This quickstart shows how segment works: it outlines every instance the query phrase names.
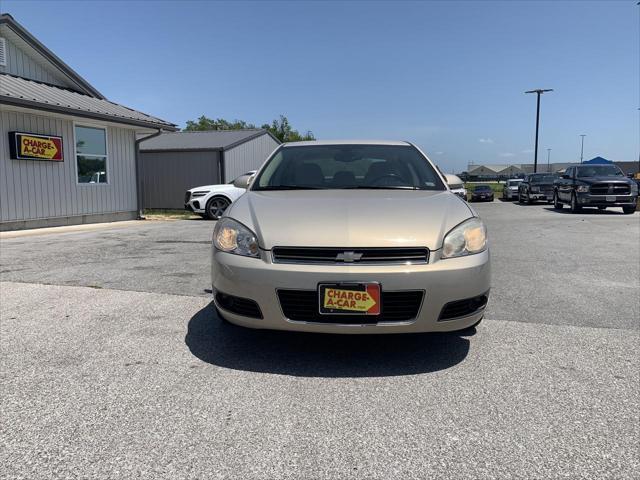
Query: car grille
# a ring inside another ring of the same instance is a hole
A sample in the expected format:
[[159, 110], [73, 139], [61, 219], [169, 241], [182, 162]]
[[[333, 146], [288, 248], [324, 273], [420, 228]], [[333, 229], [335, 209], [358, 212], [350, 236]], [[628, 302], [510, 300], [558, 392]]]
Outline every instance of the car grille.
[[439, 317], [439, 321], [452, 319], [467, 316], [475, 313], [486, 306], [488, 299], [488, 295], [484, 294], [476, 297], [456, 301], [448, 303], [443, 307]]
[[191, 192], [189, 191], [188, 190], [185, 194], [184, 199], [184, 203], [188, 203], [191, 197]]
[[283, 313], [289, 320], [321, 323], [360, 324], [373, 324], [381, 322], [405, 322], [416, 318], [419, 312], [424, 292], [420, 291], [381, 291], [382, 313], [376, 316], [352, 315], [320, 315], [319, 310], [319, 301], [318, 292], [314, 290], [278, 290], [278, 296]]
[[590, 188], [590, 193], [594, 195], [630, 195], [630, 187], [628, 184], [618, 183], [595, 183]]
[[222, 309], [242, 316], [261, 319], [264, 318], [257, 303], [253, 300], [234, 296], [225, 294], [221, 292], [216, 292], [216, 302]]
[[274, 263], [326, 264], [405, 264], [428, 263], [429, 252], [428, 248], [324, 248], [290, 247], [274, 247], [272, 252]]

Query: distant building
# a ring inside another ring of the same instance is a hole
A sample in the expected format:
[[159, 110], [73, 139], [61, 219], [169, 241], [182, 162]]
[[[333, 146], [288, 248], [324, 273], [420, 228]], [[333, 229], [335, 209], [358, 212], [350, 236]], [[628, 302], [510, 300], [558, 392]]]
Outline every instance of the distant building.
[[[511, 178], [520, 178], [529, 173], [533, 173], [534, 169], [533, 164], [469, 164], [466, 175], [467, 180], [505, 180]], [[626, 174], [633, 173], [637, 173], [639, 168], [638, 162], [621, 162], [611, 161], [601, 157], [596, 157], [583, 163], [602, 164], [615, 164]], [[578, 162], [548, 163], [539, 162], [537, 172], [542, 173], [556, 173], [561, 172], [570, 166], [578, 164]]]

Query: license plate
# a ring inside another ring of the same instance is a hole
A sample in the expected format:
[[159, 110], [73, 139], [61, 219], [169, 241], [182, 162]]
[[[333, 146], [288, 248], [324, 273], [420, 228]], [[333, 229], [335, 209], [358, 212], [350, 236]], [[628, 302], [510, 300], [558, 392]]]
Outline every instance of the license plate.
[[376, 283], [324, 283], [318, 285], [319, 301], [319, 314], [372, 315], [379, 315], [381, 312], [381, 293], [380, 284]]
[[615, 202], [616, 200], [616, 196], [606, 196], [606, 201], [609, 202]]

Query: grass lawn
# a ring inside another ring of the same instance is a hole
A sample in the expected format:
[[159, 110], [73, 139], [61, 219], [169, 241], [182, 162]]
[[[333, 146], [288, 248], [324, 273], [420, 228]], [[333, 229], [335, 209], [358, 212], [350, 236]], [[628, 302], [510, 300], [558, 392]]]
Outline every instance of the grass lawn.
[[145, 218], [149, 220], [169, 220], [198, 219], [202, 218], [200, 216], [188, 211], [179, 209], [145, 209], [144, 214]]
[[465, 184], [465, 188], [470, 192], [474, 186], [479, 185], [487, 185], [493, 190], [495, 195], [502, 194], [503, 190], [504, 184], [495, 182], [470, 182]]

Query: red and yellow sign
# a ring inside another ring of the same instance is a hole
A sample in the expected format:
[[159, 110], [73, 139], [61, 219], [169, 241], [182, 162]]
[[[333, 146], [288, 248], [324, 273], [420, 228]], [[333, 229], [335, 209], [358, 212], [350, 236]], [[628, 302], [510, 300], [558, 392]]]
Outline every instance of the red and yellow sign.
[[371, 284], [361, 284], [348, 287], [321, 285], [322, 301], [321, 313], [339, 312], [346, 313], [357, 313], [371, 315], [376, 315], [380, 314], [380, 285], [373, 283]]
[[63, 161], [63, 144], [62, 137], [18, 132], [9, 132], [10, 142], [11, 158], [18, 159], [56, 161]]

